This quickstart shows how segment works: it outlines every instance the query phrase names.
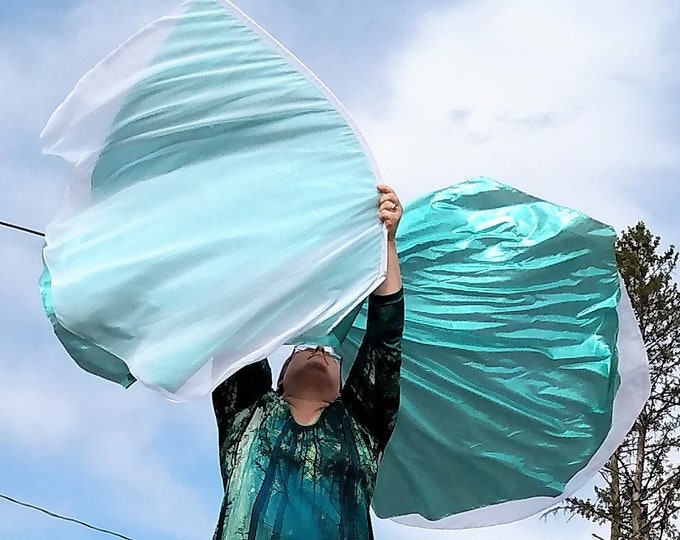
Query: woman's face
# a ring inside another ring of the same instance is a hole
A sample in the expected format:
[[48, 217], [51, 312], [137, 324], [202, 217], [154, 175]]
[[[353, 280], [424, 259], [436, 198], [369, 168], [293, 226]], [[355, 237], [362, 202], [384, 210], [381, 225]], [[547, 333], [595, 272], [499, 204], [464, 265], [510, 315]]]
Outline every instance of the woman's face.
[[307, 348], [294, 352], [285, 370], [283, 377], [284, 396], [329, 402], [335, 401], [340, 394], [341, 376], [339, 362], [320, 346]]

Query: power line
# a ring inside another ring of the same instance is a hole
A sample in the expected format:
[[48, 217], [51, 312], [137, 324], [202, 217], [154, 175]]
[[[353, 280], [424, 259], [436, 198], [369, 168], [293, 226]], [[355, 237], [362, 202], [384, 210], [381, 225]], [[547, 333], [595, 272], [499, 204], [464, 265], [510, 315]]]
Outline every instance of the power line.
[[60, 515], [49, 511], [38, 506], [16, 500], [10, 497], [0, 494], [0, 498], [21, 506], [36, 510], [46, 514], [51, 517], [62, 520], [75, 523], [90, 529], [117, 537], [123, 540], [133, 540], [133, 539], [118, 533], [97, 527], [80, 520]]
[[0, 221], [0, 225], [3, 226], [24, 232], [38, 236], [45, 237], [44, 233], [31, 229], [10, 223], [2, 221]]

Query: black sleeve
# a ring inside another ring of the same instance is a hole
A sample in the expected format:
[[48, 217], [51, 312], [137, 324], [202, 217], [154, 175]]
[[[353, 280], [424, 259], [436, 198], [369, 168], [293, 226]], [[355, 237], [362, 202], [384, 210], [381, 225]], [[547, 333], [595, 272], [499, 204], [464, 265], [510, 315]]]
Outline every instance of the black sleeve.
[[396, 293], [388, 295], [370, 295], [369, 300], [368, 315], [366, 333], [348, 377], [342, 393], [343, 401], [350, 412], [379, 443], [382, 449], [387, 443], [394, 429], [399, 405], [401, 357], [401, 347], [404, 319], [404, 310], [403, 289]]
[[272, 380], [271, 369], [266, 358], [259, 362], [245, 366], [218, 386], [213, 392], [212, 399], [218, 429], [220, 449], [224, 442], [236, 436], [241, 437], [233, 431], [238, 431], [243, 427], [238, 420], [241, 413], [256, 403], [267, 391], [271, 390]]

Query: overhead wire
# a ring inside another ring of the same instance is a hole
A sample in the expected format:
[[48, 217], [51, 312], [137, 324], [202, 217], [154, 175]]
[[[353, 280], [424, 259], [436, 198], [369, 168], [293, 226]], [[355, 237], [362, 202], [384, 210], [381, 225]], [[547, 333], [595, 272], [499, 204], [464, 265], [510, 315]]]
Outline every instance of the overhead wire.
[[0, 225], [9, 228], [35, 235], [41, 237], [45, 237], [45, 234], [39, 231], [38, 231], [18, 225], [14, 224], [8, 222], [0, 221]]
[[46, 514], [51, 517], [62, 520], [74, 523], [99, 532], [117, 537], [123, 540], [134, 540], [129, 537], [116, 532], [101, 528], [80, 520], [52, 512], [41, 507], [17, 500], [2, 494], [0, 494], [0, 499], [3, 499], [15, 504], [28, 508], [39, 511]]

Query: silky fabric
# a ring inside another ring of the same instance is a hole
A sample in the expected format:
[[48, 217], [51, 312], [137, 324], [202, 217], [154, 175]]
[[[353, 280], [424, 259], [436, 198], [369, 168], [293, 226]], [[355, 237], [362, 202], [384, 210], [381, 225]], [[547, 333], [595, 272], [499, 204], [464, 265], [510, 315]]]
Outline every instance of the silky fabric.
[[385, 232], [376, 214], [378, 173], [358, 131], [334, 96], [294, 57], [231, 4], [216, 0], [192, 0], [129, 40], [86, 75], [51, 118], [42, 136], [46, 150], [75, 164], [70, 199], [47, 230], [42, 285], [46, 309], [63, 344], [83, 368], [127, 386], [134, 378], [178, 401], [202, 396], [238, 369], [267, 355], [289, 340], [319, 341], [380, 282], [385, 274]]
[[[477, 178], [417, 199], [406, 207], [397, 238], [406, 302], [401, 405], [396, 429], [381, 464], [373, 505], [377, 515], [412, 525], [453, 528], [495, 524], [525, 517], [548, 507], [566, 496], [570, 480], [587, 468], [592, 476], [610, 455], [602, 446], [612, 431], [615, 396], [620, 389], [617, 308], [621, 294], [614, 253], [615, 231], [581, 213], [543, 201], [487, 178]], [[625, 359], [634, 365], [634, 384], [625, 389], [635, 409], [618, 419], [617, 436], [623, 437], [645, 400], [649, 388], [644, 353]], [[342, 356], [351, 359], [361, 338], [366, 318], [362, 310], [344, 342]]]

